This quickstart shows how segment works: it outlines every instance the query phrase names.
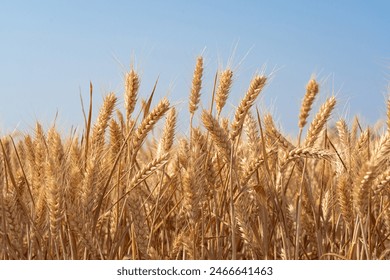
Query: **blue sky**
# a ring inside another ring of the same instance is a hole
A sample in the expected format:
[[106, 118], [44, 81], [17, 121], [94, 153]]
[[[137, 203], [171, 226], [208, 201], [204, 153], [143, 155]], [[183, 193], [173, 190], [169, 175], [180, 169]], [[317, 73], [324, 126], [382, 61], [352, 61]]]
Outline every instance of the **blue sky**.
[[[223, 114], [229, 117], [244, 94], [253, 75], [265, 68], [265, 74], [273, 73], [272, 79], [261, 96], [258, 105], [271, 111], [284, 132], [296, 135], [298, 114], [306, 83], [314, 72], [321, 82], [321, 92], [316, 107], [333, 92], [337, 93], [338, 103], [333, 118], [345, 117], [349, 120], [357, 113], [365, 124], [372, 124], [386, 115], [385, 101], [390, 75], [390, 1], [267, 1], [168, 1], [0, 1], [0, 135], [17, 127], [24, 131], [31, 129], [37, 119], [47, 126], [52, 123], [58, 110], [58, 126], [66, 132], [73, 126], [83, 127], [80, 93], [87, 103], [89, 81], [94, 84], [95, 113], [105, 94], [114, 90], [122, 99], [123, 85], [123, 75], [133, 61], [141, 76], [140, 96], [146, 97], [150, 92], [158, 76], [159, 80], [156, 97], [168, 96], [180, 111], [179, 130], [186, 132], [187, 102], [195, 60], [198, 54], [203, 54], [205, 61], [205, 76], [202, 94], [204, 107], [210, 104], [213, 78], [216, 70], [230, 65], [235, 71], [235, 84]], [[123, 107], [122, 101], [117, 105]]]

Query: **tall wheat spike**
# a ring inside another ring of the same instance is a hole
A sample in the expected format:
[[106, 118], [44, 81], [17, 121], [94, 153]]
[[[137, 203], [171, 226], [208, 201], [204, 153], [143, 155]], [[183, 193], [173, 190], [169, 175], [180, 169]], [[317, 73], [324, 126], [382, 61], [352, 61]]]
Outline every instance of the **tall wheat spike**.
[[218, 88], [215, 97], [216, 106], [218, 117], [226, 103], [232, 85], [233, 79], [233, 71], [229, 69], [227, 69], [223, 71], [220, 75]]
[[302, 132], [303, 127], [306, 125], [308, 116], [315, 98], [319, 91], [319, 86], [315, 79], [311, 79], [308, 83], [306, 87], [306, 92], [303, 99], [299, 116], [299, 120], [298, 124], [299, 130], [300, 128], [298, 139], [298, 143], [300, 143], [300, 139]]
[[135, 132], [132, 143], [133, 145], [132, 147], [135, 152], [139, 149], [142, 143], [145, 139], [150, 130], [152, 130], [154, 126], [161, 117], [168, 111], [169, 107], [169, 101], [165, 98], [159, 102], [159, 103], [147, 116], [145, 119], [143, 119], [141, 123]]
[[241, 100], [240, 104], [236, 110], [233, 121], [231, 126], [230, 138], [233, 140], [240, 134], [246, 115], [258, 96], [265, 85], [267, 80], [266, 76], [255, 76], [252, 81], [246, 94], [242, 100]]
[[124, 102], [126, 113], [126, 120], [129, 121], [131, 115], [134, 110], [136, 104], [138, 89], [139, 91], [140, 82], [138, 74], [133, 70], [132, 68], [130, 72], [126, 74], [125, 81], [125, 87]]
[[365, 215], [370, 198], [370, 192], [372, 189], [372, 182], [377, 178], [379, 170], [382, 166], [387, 161], [390, 150], [390, 134], [386, 133], [380, 140], [371, 158], [365, 164], [361, 171], [360, 175], [357, 179], [353, 192], [353, 200], [355, 208], [360, 216], [362, 217]]
[[197, 109], [200, 101], [200, 93], [202, 85], [203, 67], [203, 57], [199, 56], [197, 60], [193, 76], [192, 86], [190, 95], [189, 106], [189, 111], [191, 115], [193, 115]]
[[224, 130], [221, 128], [218, 122], [210, 113], [205, 110], [203, 110], [202, 115], [202, 121], [204, 125], [210, 133], [212, 138], [216, 145], [216, 147], [223, 156], [224, 160], [227, 162], [230, 162], [231, 145], [228, 139], [228, 137]]
[[336, 104], [336, 100], [334, 96], [333, 96], [329, 98], [328, 98], [324, 104], [321, 107], [319, 111], [312, 122], [307, 133], [303, 146], [308, 147], [312, 146], [316, 140], [317, 140], [318, 136], [323, 129], [330, 115]]

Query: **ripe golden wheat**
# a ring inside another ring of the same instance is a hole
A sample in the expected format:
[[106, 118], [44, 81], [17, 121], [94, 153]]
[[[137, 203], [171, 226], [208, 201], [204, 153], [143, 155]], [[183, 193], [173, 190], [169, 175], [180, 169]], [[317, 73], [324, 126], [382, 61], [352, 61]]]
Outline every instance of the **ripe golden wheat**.
[[[36, 124], [35, 131], [26, 134], [6, 135], [1, 138], [0, 167], [0, 259], [322, 259], [390, 259], [390, 98], [387, 102], [387, 128], [382, 131], [362, 127], [356, 117], [350, 128], [344, 119], [330, 121], [336, 102], [336, 97], [329, 97], [309, 122], [314, 99], [320, 92], [320, 86], [314, 78], [309, 81], [300, 112], [297, 107], [299, 135], [295, 138], [286, 136], [278, 128], [271, 115], [257, 111], [255, 103], [267, 82], [267, 76], [255, 76], [230, 120], [223, 117], [223, 109], [230, 93], [233, 80], [233, 71], [229, 69], [220, 72], [216, 78], [215, 93], [210, 99], [215, 108], [198, 112], [202, 93], [203, 57], [198, 57], [189, 98], [189, 135], [176, 135], [177, 111], [166, 98], [153, 103], [153, 91], [136, 113], [140, 79], [135, 70], [131, 69], [125, 78], [123, 108], [119, 107], [117, 96], [113, 93], [107, 94], [95, 123], [91, 119], [92, 93], [83, 131], [66, 136], [60, 134], [55, 126], [45, 131], [40, 123]], [[193, 117], [199, 119], [198, 126], [193, 126]], [[306, 138], [301, 138], [308, 122]]]

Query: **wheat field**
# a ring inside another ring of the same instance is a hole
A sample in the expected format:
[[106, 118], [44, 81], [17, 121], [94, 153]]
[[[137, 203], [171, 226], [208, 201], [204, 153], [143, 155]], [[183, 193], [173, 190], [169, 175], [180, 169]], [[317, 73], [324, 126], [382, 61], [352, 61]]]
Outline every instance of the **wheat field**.
[[361, 126], [358, 117], [349, 125], [345, 119], [333, 119], [332, 112], [336, 105], [336, 97], [330, 96], [316, 112], [312, 112], [312, 104], [320, 93], [320, 84], [313, 78], [308, 81], [297, 116], [298, 136], [284, 135], [270, 114], [260, 112], [255, 103], [270, 78], [264, 75], [255, 75], [230, 119], [221, 114], [228, 99], [234, 78], [234, 72], [228, 68], [217, 72], [210, 108], [201, 110], [203, 59], [200, 55], [196, 60], [188, 103], [190, 118], [187, 135], [176, 134], [177, 110], [167, 99], [153, 100], [154, 91], [143, 99], [138, 94], [141, 79], [132, 67], [125, 77], [123, 105], [119, 106], [118, 98], [113, 92], [106, 95], [96, 120], [92, 120], [92, 83], [90, 89], [90, 102], [84, 109], [85, 124], [82, 130], [63, 136], [55, 125], [46, 130], [38, 121], [31, 133], [23, 133], [2, 136], [0, 158], [0, 259], [63, 259], [67, 260], [106, 259], [281, 259], [285, 260], [312, 259], [390, 259], [390, 98], [387, 102], [387, 126], [381, 129]]

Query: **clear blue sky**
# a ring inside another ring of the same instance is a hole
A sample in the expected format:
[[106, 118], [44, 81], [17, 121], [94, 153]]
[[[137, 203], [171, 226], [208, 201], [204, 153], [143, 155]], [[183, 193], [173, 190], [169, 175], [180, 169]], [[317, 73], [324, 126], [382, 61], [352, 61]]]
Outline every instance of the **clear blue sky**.
[[187, 99], [196, 55], [203, 53], [205, 58], [205, 84], [202, 92], [205, 106], [209, 104], [214, 73], [219, 68], [229, 64], [236, 70], [235, 85], [224, 113], [229, 114], [245, 92], [252, 76], [266, 65], [266, 75], [276, 70], [258, 105], [268, 107], [285, 132], [295, 134], [299, 109], [305, 86], [311, 75], [315, 73], [322, 82], [320, 102], [335, 91], [339, 101], [338, 108], [333, 117], [360, 115], [369, 124], [386, 115], [385, 98], [390, 77], [390, 1], [172, 1], [0, 1], [0, 135], [8, 132], [17, 126], [22, 129], [30, 129], [38, 119], [48, 126], [53, 120], [58, 109], [59, 115], [58, 125], [66, 132], [73, 125], [82, 127], [82, 115], [79, 94], [87, 101], [89, 80], [95, 85], [95, 112], [106, 92], [113, 91], [122, 97], [123, 74], [134, 60], [142, 80], [140, 95], [148, 96], [156, 77], [160, 77], [157, 98], [167, 95], [172, 102], [178, 105], [183, 117], [179, 122], [179, 129], [185, 132], [186, 124]]

